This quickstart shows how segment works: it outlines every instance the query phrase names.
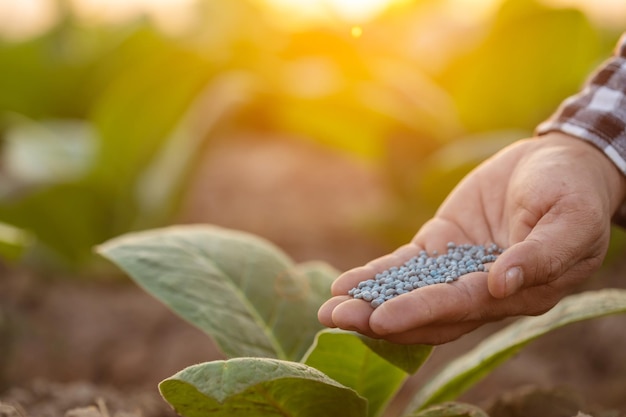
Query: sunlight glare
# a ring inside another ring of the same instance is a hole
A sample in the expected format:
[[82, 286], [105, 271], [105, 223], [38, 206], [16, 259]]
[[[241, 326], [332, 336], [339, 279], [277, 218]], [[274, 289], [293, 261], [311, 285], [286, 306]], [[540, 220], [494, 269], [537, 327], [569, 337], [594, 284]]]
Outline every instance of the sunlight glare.
[[327, 0], [327, 2], [336, 12], [339, 16], [348, 21], [357, 22], [364, 22], [371, 19], [393, 3], [395, 0]]
[[[176, 33], [185, 29], [195, 22], [194, 5], [198, 0], [67, 0], [67, 3], [78, 18], [89, 23], [117, 23], [126, 21], [142, 15], [152, 19], [163, 31]], [[353, 26], [350, 30], [351, 35], [357, 38], [363, 34], [355, 28], [373, 19], [389, 7], [401, 4], [414, 2], [416, 0], [254, 0], [271, 9], [278, 23], [294, 28], [322, 22], [332, 22], [338, 19]], [[56, 23], [59, 17], [59, 12], [56, 0], [0, 0], [0, 36], [10, 39], [19, 39], [31, 37], [44, 32]], [[577, 7], [599, 23], [623, 29], [623, 23], [626, 19], [626, 0], [539, 0], [549, 6], [558, 7]], [[492, 14], [501, 4], [503, 0], [439, 0], [438, 4], [444, 8], [448, 16], [457, 20], [475, 22]]]
[[54, 25], [58, 18], [58, 12], [56, 4], [53, 0], [21, 0], [19, 1], [0, 1], [0, 36], [16, 40], [32, 37], [44, 32]]
[[626, 1], [622, 0], [541, 0], [547, 5], [555, 7], [574, 7], [578, 8], [587, 14], [587, 15], [601, 24], [612, 26], [623, 31], [626, 18]]
[[112, 23], [121, 22], [132, 19], [139, 15], [145, 15], [153, 19], [158, 26], [167, 32], [176, 32], [182, 30], [193, 21], [193, 6], [197, 0], [79, 0], [69, 0], [76, 14], [83, 19], [89, 21]]
[[372, 19], [383, 11], [388, 7], [394, 4], [405, 2], [408, 0], [262, 0], [268, 5], [273, 7], [282, 14], [291, 16], [303, 20], [326, 20], [334, 18], [338, 18], [347, 22], [362, 23]]
[[476, 22], [484, 19], [493, 14], [502, 3], [504, 0], [449, 0], [442, 2], [443, 7], [446, 11], [447, 15], [459, 21]]

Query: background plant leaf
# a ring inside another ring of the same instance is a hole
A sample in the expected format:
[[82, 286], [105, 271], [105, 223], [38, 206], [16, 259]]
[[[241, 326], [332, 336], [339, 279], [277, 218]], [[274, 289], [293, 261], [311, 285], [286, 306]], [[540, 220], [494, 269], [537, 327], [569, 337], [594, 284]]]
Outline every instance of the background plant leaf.
[[67, 182], [81, 179], [92, 166], [92, 161], [97, 150], [97, 139], [90, 125], [82, 120], [48, 120], [36, 122], [25, 118], [14, 117], [15, 122], [5, 134], [4, 152], [0, 155], [0, 159], [6, 173], [12, 180], [12, 185], [16, 187], [33, 186]]
[[475, 406], [469, 404], [454, 402], [446, 402], [448, 403], [439, 404], [414, 413], [408, 417], [490, 417], [483, 410]]
[[433, 213], [461, 180], [472, 170], [483, 161], [508, 145], [524, 137], [530, 137], [532, 133], [519, 130], [501, 130], [488, 132], [460, 137], [449, 143], [441, 146], [422, 161], [416, 183], [412, 188], [418, 188], [420, 197], [419, 205], [430, 207]]
[[470, 133], [514, 127], [535, 126], [549, 115], [564, 98], [578, 90], [581, 83], [597, 63], [598, 52], [601, 47], [598, 35], [590, 21], [582, 12], [573, 8], [551, 8], [536, 0], [509, 0], [503, 2], [484, 38], [476, 47], [451, 62], [440, 75], [440, 83], [454, 99], [461, 120]]
[[[330, 288], [333, 281], [340, 275], [340, 271], [327, 263], [322, 261], [309, 261], [294, 265], [297, 275], [305, 276], [310, 287], [309, 297], [311, 304], [320, 306], [331, 297]], [[311, 346], [309, 345], [307, 349]]]
[[108, 221], [112, 215], [110, 206], [103, 203], [104, 199], [99, 191], [82, 182], [71, 182], [58, 184], [41, 188], [37, 187], [23, 194], [19, 193], [8, 196], [0, 203], [0, 217], [2, 221], [28, 231], [34, 236], [36, 245], [49, 249], [53, 249], [56, 254], [60, 254], [74, 265], [82, 264], [93, 256], [92, 246], [109, 237], [107, 231]]
[[247, 356], [299, 360], [313, 341], [316, 333], [323, 327], [317, 319], [317, 311], [322, 301], [330, 296], [330, 283], [336, 275], [333, 269], [310, 265], [298, 267], [278, 248], [262, 238], [246, 233], [208, 225], [172, 227], [130, 234], [112, 240], [99, 247], [99, 252], [129, 274], [136, 282], [178, 314], [210, 335], [228, 357]]
[[208, 415], [229, 417], [282, 416], [316, 417], [320, 416], [365, 417], [367, 410], [367, 402], [351, 389], [343, 386], [315, 369], [300, 363], [263, 358], [239, 358], [226, 361], [215, 361], [192, 366], [185, 369], [160, 383], [159, 388], [163, 396], [175, 409], [177, 413], [186, 417], [204, 416]]
[[[33, 242], [33, 237], [26, 231], [1, 222], [0, 223], [0, 259], [7, 261], [15, 261], [19, 260], [27, 249], [29, 249]], [[1, 316], [0, 318], [0, 325], [1, 323]]]
[[202, 160], [212, 143], [212, 136], [220, 125], [224, 123], [254, 96], [254, 92], [257, 81], [254, 75], [243, 71], [239, 73], [228, 73], [214, 78], [200, 91], [186, 110], [171, 133], [165, 139], [148, 165], [138, 177], [135, 191], [140, 215], [135, 220], [136, 229], [149, 229], [159, 225], [165, 225], [179, 213], [188, 192], [188, 184], [192, 181], [198, 167], [202, 166]]
[[369, 416], [381, 415], [388, 401], [393, 397], [408, 375], [407, 370], [395, 365], [397, 363], [409, 369], [418, 369], [428, 356], [433, 347], [422, 345], [398, 345], [383, 341], [377, 341], [359, 335], [355, 333], [332, 329], [322, 330], [317, 336], [315, 343], [304, 360], [306, 364], [319, 370], [340, 383], [353, 389], [368, 400], [369, 405], [368, 412]]
[[626, 312], [626, 290], [616, 289], [608, 289], [599, 291], [592, 291], [574, 295], [565, 298], [550, 311], [540, 316], [523, 318], [491, 336], [467, 353], [457, 358], [446, 366], [418, 392], [409, 405], [409, 410], [420, 409], [427, 406], [456, 398], [463, 392], [479, 380], [490, 373], [494, 368], [513, 355], [529, 342], [550, 331], [566, 325], [572, 323], [608, 315]]

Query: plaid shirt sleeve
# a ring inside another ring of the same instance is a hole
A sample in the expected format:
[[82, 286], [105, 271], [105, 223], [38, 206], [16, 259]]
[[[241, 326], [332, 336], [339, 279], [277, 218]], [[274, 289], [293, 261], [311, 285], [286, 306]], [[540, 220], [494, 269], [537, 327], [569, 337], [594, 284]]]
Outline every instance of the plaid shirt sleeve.
[[[590, 77], [580, 92], [564, 100], [556, 111], [549, 119], [537, 126], [536, 134], [541, 135], [554, 131], [559, 131], [590, 142], [602, 150], [624, 175], [626, 175], [626, 32], [621, 38], [612, 57], [603, 63]], [[613, 221], [622, 226], [626, 226], [626, 204], [622, 204]]]

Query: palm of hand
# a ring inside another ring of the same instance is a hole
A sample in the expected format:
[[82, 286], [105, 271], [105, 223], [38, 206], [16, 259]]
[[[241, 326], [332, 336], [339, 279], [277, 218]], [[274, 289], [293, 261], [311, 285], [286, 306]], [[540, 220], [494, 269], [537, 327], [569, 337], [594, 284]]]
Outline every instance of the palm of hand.
[[[419, 343], [438, 344], [453, 340], [483, 324], [510, 316], [540, 314], [551, 308], [568, 292], [599, 267], [607, 249], [611, 214], [616, 207], [599, 183], [605, 180], [606, 158], [587, 144], [574, 139], [558, 137], [519, 142], [485, 162], [462, 181], [442, 204], [435, 217], [425, 224], [410, 243], [387, 255], [346, 272], [335, 281], [332, 288], [333, 297], [320, 308], [319, 319], [325, 326], [354, 330], [366, 335], [399, 343]], [[352, 299], [346, 293], [360, 282], [393, 265], [400, 265], [424, 249], [430, 253], [434, 250], [443, 251], [449, 241], [457, 243], [487, 244], [494, 243], [507, 249], [491, 267], [489, 273], [479, 272], [468, 274], [451, 284], [427, 286], [388, 301], [376, 309], [361, 300]], [[523, 287], [520, 279], [519, 271], [523, 271]], [[596, 163], [603, 168], [595, 170]], [[591, 167], [581, 171], [580, 166]]]

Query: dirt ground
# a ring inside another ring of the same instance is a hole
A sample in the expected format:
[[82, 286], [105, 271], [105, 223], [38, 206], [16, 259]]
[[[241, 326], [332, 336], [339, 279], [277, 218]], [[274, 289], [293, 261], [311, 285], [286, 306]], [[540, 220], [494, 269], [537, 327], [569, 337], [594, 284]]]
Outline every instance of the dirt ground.
[[[83, 417], [134, 416], [157, 417], [174, 415], [155, 389], [158, 382], [190, 364], [221, 358], [220, 353], [205, 335], [176, 316], [128, 280], [115, 277], [90, 281], [73, 277], [45, 277], [23, 269], [5, 267], [0, 272], [0, 417]], [[189, 197], [180, 216], [179, 223], [211, 223], [256, 233], [273, 241], [297, 261], [324, 260], [341, 270], [359, 265], [392, 249], [360, 227], [367, 220], [386, 213], [390, 196], [383, 178], [369, 165], [342, 157], [305, 142], [272, 140], [261, 142], [242, 139], [214, 146], [196, 182], [191, 185]], [[596, 417], [626, 417], [626, 316], [622, 315], [571, 325], [538, 339], [479, 383], [460, 399], [488, 409], [492, 417], [573, 417], [580, 411]], [[437, 349], [421, 371], [409, 379], [389, 415], [396, 415], [407, 400], [407, 393], [424, 382], [436, 369], [507, 323], [492, 324]], [[580, 290], [614, 287], [626, 288], [626, 260], [620, 259], [589, 280]]]

